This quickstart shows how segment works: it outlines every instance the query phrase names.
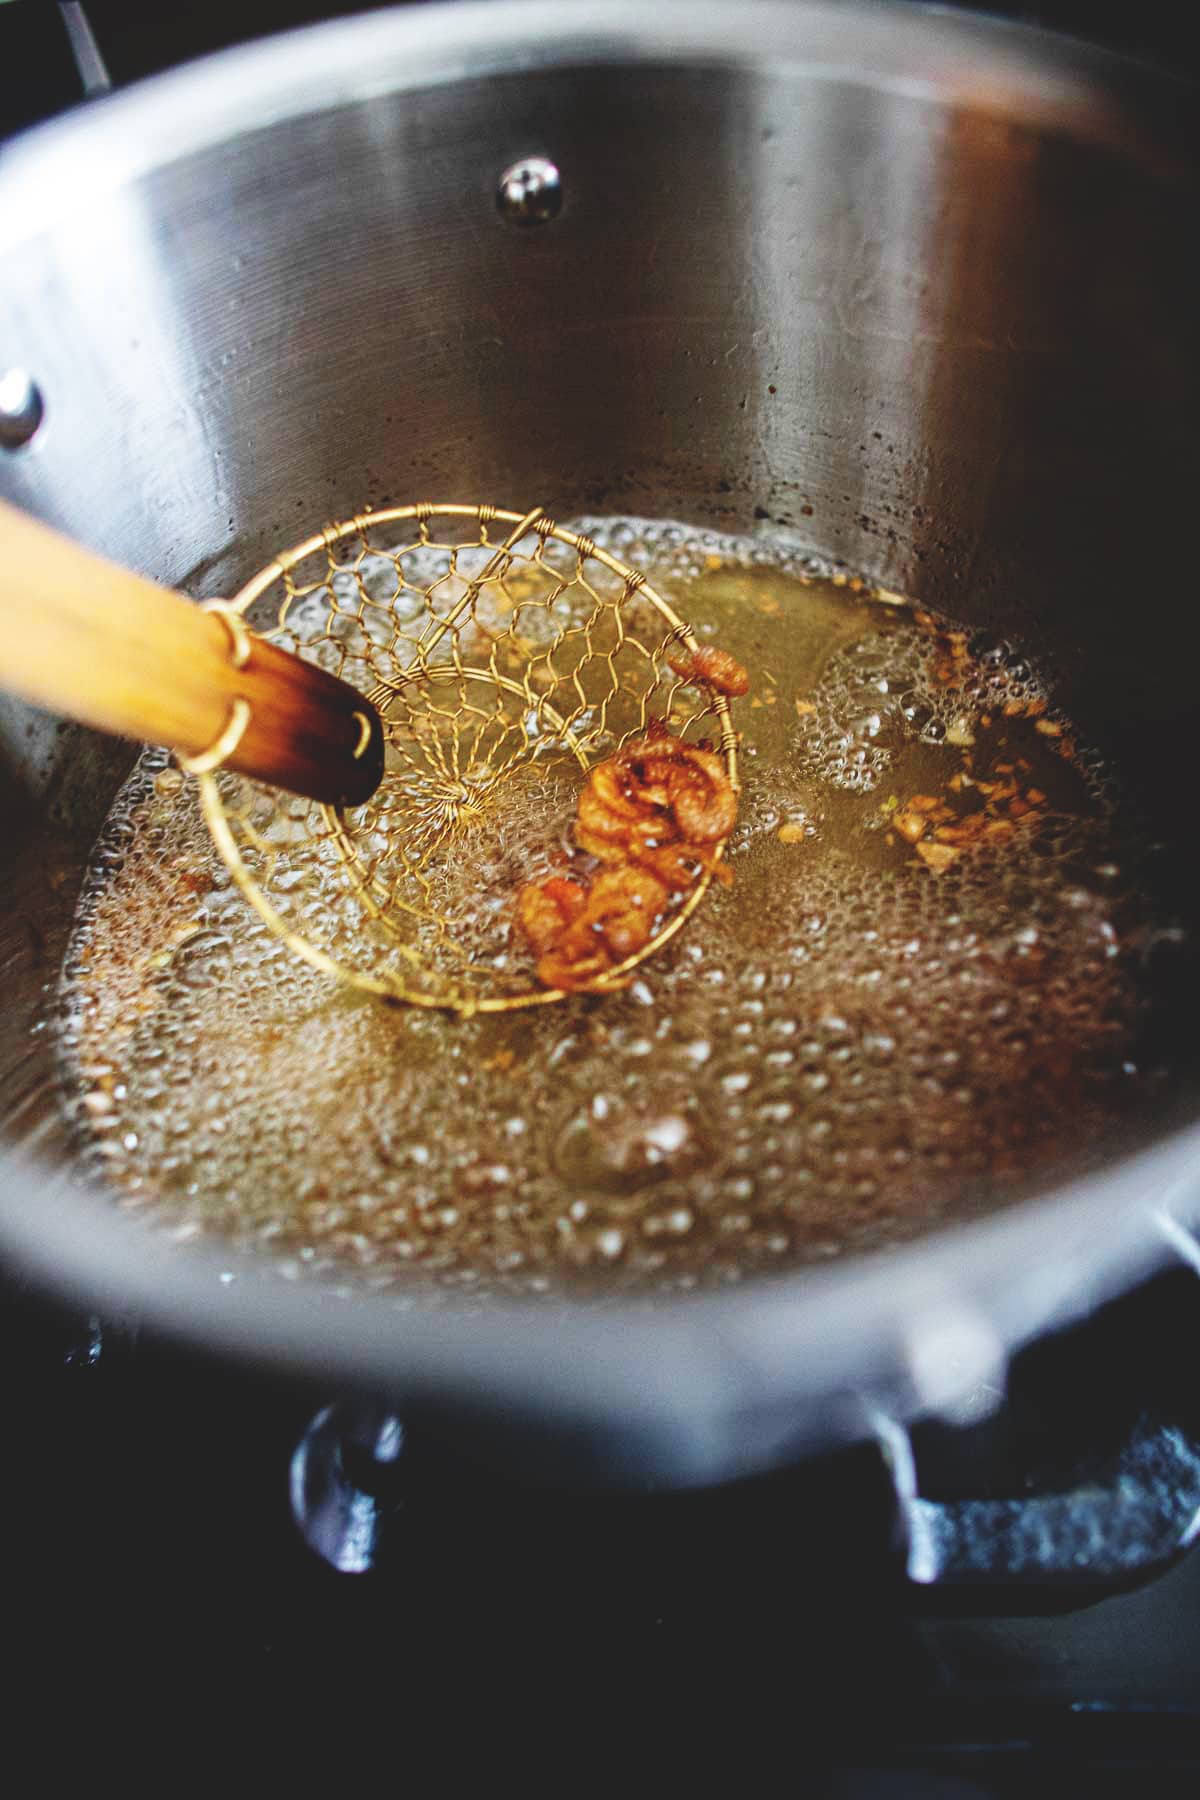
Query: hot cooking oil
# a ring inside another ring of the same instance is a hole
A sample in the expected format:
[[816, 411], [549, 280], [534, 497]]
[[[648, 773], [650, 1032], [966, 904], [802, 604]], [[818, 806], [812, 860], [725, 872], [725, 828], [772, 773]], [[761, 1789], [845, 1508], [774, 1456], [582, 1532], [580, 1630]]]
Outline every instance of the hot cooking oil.
[[[949, 1218], [972, 1216], [1062, 1169], [1092, 1162], [1159, 1077], [1138, 1060], [1146, 1004], [1135, 946], [1157, 919], [1142, 880], [1138, 837], [1110, 776], [1014, 646], [972, 639], [949, 622], [779, 547], [640, 521], [585, 520], [579, 528], [646, 572], [699, 631], [751, 671], [751, 696], [737, 704], [744, 787], [728, 858], [734, 876], [622, 993], [475, 1019], [397, 1008], [345, 992], [292, 956], [247, 907], [210, 844], [192, 789], [158, 751], [145, 754], [117, 801], [93, 860], [63, 975], [60, 1040], [82, 1170], [102, 1172], [118, 1202], [182, 1238], [215, 1233], [269, 1256], [282, 1276], [394, 1290], [400, 1303], [451, 1292], [606, 1292], [707, 1287], [903, 1239]], [[505, 950], [514, 891], [568, 841], [578, 778], [537, 768], [460, 836], [438, 874], [438, 902], [462, 935]], [[300, 877], [284, 905], [320, 907], [321, 875]]]

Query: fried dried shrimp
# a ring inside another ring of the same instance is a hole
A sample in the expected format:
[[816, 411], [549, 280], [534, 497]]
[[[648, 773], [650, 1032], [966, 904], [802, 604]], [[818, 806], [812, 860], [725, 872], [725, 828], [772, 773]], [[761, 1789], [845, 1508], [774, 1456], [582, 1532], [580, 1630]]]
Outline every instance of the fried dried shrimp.
[[601, 866], [585, 880], [556, 874], [525, 885], [517, 896], [517, 920], [537, 959], [537, 976], [547, 986], [572, 990], [588, 985], [646, 946], [670, 901], [686, 892], [706, 869], [730, 879], [716, 854], [736, 822], [737, 800], [720, 757], [707, 747], [685, 743], [659, 725], [592, 769], [579, 799], [574, 834], [577, 846]]
[[706, 686], [711, 690], [733, 697], [744, 696], [749, 689], [749, 675], [745, 668], [728, 652], [716, 646], [702, 646], [693, 653], [684, 651], [669, 658], [672, 671], [688, 683]]

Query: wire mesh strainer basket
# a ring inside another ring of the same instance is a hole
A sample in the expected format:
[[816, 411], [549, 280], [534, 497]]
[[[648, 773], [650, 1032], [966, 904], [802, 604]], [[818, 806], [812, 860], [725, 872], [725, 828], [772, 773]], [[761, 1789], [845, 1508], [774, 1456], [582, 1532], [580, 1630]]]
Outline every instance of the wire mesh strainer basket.
[[[582, 782], [593, 765], [656, 729], [719, 754], [729, 785], [737, 787], [737, 744], [726, 695], [688, 677], [689, 658], [702, 650], [690, 628], [640, 574], [595, 543], [534, 511], [523, 515], [486, 505], [419, 504], [355, 516], [281, 554], [237, 594], [229, 605], [260, 636], [317, 663], [367, 694], [382, 716], [386, 740], [385, 777], [366, 805], [344, 810], [287, 795], [225, 770], [200, 775], [202, 802], [208, 825], [239, 887], [273, 932], [318, 969], [372, 993], [406, 1002], [467, 1012], [504, 1010], [559, 1000], [566, 990], [538, 983], [532, 955], [514, 926], [514, 899], [523, 884], [563, 869], [575, 854], [571, 827]], [[663, 913], [645, 946], [587, 985], [610, 990], [673, 935], [704, 897], [722, 844], [711, 861]]]

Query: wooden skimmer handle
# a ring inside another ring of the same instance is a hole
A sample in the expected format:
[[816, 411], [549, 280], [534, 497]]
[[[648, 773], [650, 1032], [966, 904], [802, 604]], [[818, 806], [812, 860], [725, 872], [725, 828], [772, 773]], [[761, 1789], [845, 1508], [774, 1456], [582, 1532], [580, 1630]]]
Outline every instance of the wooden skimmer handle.
[[254, 635], [228, 610], [204, 608], [86, 550], [0, 500], [0, 685], [34, 703], [109, 732], [171, 746], [195, 774], [221, 766], [330, 804], [361, 804], [375, 789], [383, 773], [383, 737], [379, 714], [364, 696], [343, 681]]

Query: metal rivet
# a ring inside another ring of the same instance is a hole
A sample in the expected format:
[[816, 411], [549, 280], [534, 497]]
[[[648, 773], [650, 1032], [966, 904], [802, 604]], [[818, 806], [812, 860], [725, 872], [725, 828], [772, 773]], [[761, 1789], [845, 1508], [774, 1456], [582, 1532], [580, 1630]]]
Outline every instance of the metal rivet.
[[45, 408], [41, 392], [32, 378], [24, 369], [15, 366], [0, 374], [0, 447], [9, 450], [21, 448], [32, 439], [42, 422]]
[[561, 176], [557, 167], [545, 157], [533, 156], [518, 161], [503, 172], [497, 187], [497, 205], [501, 214], [508, 222], [522, 226], [542, 224], [554, 219], [561, 210], [563, 197]]

